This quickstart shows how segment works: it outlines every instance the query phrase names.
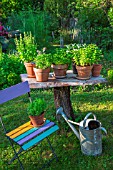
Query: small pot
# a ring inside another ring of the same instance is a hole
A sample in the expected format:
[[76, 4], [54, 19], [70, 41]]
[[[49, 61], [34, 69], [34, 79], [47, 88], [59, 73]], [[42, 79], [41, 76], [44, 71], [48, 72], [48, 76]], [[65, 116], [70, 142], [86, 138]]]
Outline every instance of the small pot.
[[35, 78], [35, 74], [33, 68], [35, 67], [35, 63], [30, 62], [32, 63], [30, 63], [24, 62], [25, 67], [27, 72], [28, 78]]
[[30, 120], [31, 120], [31, 124], [35, 127], [36, 127], [40, 126], [44, 124], [44, 117], [45, 113], [44, 112], [39, 115], [37, 116], [29, 116]]
[[93, 77], [97, 77], [100, 76], [101, 68], [102, 70], [102, 65], [100, 64], [94, 64], [92, 70], [92, 75]]

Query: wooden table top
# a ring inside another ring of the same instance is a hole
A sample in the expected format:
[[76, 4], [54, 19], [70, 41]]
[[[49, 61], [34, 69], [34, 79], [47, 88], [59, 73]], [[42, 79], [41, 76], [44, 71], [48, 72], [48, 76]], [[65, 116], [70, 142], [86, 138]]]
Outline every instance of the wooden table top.
[[98, 77], [91, 77], [90, 79], [86, 80], [82, 80], [78, 79], [76, 74], [73, 74], [72, 70], [68, 70], [67, 73], [66, 77], [61, 79], [56, 79], [53, 74], [54, 73], [50, 73], [49, 76], [49, 78], [47, 82], [38, 82], [37, 83], [36, 78], [29, 78], [28, 79], [27, 74], [22, 74], [20, 75], [22, 82], [27, 81], [28, 81], [30, 88], [39, 88], [37, 89], [44, 88], [51, 88], [55, 87], [70, 86], [82, 86], [91, 85], [103, 83], [107, 83], [107, 81], [105, 77], [104, 79], [101, 75]]

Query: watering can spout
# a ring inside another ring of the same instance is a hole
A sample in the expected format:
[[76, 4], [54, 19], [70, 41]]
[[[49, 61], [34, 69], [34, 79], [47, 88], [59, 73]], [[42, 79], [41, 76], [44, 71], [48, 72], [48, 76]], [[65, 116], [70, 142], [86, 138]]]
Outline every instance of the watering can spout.
[[61, 107], [59, 107], [56, 112], [56, 115], [60, 114], [61, 116], [66, 118], [66, 116], [64, 112], [63, 113], [63, 108]]
[[66, 115], [63, 111], [63, 108], [61, 107], [59, 107], [56, 112], [56, 115], [60, 114], [68, 124], [73, 131], [75, 135], [76, 135], [78, 139], [80, 139], [79, 134], [77, 130], [75, 128], [69, 121]]

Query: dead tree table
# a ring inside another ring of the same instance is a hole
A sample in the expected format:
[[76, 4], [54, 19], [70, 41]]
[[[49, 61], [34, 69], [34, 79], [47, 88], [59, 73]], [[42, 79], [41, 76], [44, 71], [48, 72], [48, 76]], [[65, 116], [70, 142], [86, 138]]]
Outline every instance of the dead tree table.
[[28, 79], [27, 74], [21, 74], [20, 76], [22, 81], [28, 81], [30, 88], [40, 89], [43, 88], [47, 89], [48, 88], [54, 88], [54, 98], [56, 110], [59, 106], [63, 107], [64, 111], [68, 118], [70, 118], [71, 117], [74, 121], [75, 117], [75, 114], [74, 116], [73, 109], [71, 104], [70, 95], [70, 87], [73, 86], [82, 86], [98, 84], [103, 83], [107, 83], [107, 80], [101, 76], [97, 77], [92, 77], [88, 80], [80, 80], [76, 79], [76, 75], [72, 73], [72, 70], [69, 70], [68, 69], [66, 78], [60, 79], [55, 79], [55, 78], [51, 72], [49, 78], [47, 82], [37, 82], [35, 78], [29, 78]]

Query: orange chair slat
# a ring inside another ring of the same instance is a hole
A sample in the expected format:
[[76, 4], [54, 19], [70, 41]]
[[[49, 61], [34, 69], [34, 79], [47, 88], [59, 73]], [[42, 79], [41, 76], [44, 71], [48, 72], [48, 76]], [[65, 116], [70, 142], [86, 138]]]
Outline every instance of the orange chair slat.
[[19, 136], [20, 135], [29, 130], [34, 127], [30, 125], [29, 126], [16, 133], [15, 134], [10, 136], [11, 140], [12, 139]]
[[20, 131], [24, 128], [30, 125], [30, 121], [26, 123], [13, 130], [6, 134], [6, 136], [10, 136]]

